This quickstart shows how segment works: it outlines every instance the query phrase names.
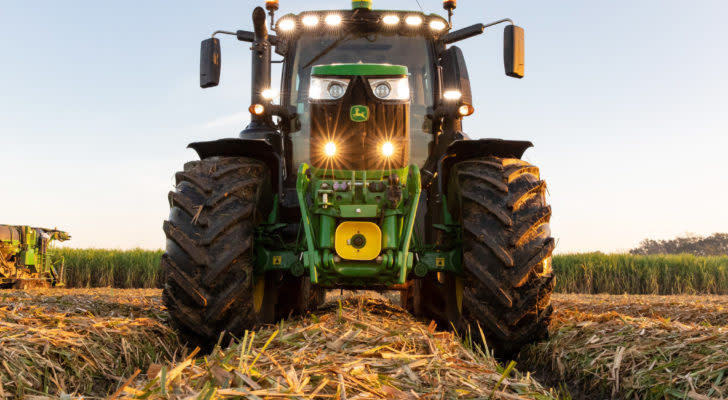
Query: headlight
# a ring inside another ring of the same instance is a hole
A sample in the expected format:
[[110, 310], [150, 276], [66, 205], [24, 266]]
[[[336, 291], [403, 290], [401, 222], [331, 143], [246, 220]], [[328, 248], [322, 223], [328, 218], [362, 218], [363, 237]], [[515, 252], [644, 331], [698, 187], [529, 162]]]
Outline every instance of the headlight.
[[386, 98], [390, 95], [391, 91], [391, 88], [388, 82], [382, 82], [377, 84], [377, 85], [374, 89], [374, 93], [377, 97], [382, 99]]
[[324, 152], [326, 156], [331, 157], [335, 156], [337, 148], [336, 149], [336, 144], [333, 142], [328, 142], [324, 147]]
[[345, 95], [350, 79], [336, 79], [312, 77], [309, 92], [309, 98], [316, 100], [338, 100]]
[[370, 79], [369, 81], [372, 91], [377, 98], [385, 100], [406, 100], [410, 98], [409, 84], [407, 76], [402, 78], [384, 79]]
[[381, 149], [382, 153], [385, 157], [390, 157], [393, 155], [394, 151], [394, 145], [390, 142], [388, 141], [383, 144]]

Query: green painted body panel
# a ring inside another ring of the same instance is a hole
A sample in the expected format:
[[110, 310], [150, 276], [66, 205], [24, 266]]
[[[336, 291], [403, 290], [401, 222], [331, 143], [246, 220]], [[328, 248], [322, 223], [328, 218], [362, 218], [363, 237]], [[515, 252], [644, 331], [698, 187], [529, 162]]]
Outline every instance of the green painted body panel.
[[408, 71], [407, 66], [383, 64], [367, 64], [362, 63], [358, 64], [336, 64], [313, 66], [311, 76], [408, 76]]

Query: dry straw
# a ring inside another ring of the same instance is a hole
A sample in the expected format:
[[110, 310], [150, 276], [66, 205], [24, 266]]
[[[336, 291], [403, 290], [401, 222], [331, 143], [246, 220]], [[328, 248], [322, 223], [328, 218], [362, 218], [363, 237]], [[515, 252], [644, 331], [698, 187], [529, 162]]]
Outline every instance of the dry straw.
[[27, 292], [0, 290], [0, 398], [15, 398], [48, 395], [77, 395], [105, 396], [137, 368], [172, 358], [181, 347], [172, 331], [162, 322], [163, 316], [157, 290], [75, 289], [40, 289]]
[[728, 307], [728, 296], [619, 296], [557, 295], [553, 298], [558, 310], [553, 326], [554, 332], [550, 340], [533, 347], [522, 355], [523, 361], [569, 383], [570, 387], [589, 394], [596, 398], [663, 399], [686, 399], [703, 400], [728, 398], [728, 328], [726, 324], [726, 311]]
[[359, 297], [332, 304], [315, 314], [281, 323], [276, 326], [249, 333], [225, 348], [219, 346], [208, 356], [196, 358], [192, 355], [180, 363], [165, 366], [155, 365], [142, 377], [123, 389], [125, 398], [234, 398], [267, 399], [293, 398], [300, 399], [442, 399], [459, 398], [500, 399], [549, 399], [554, 397], [527, 375], [522, 375], [510, 365], [503, 369], [485, 351], [470, 351], [453, 333], [436, 331], [434, 323], [429, 326], [416, 321], [401, 309], [379, 299]]

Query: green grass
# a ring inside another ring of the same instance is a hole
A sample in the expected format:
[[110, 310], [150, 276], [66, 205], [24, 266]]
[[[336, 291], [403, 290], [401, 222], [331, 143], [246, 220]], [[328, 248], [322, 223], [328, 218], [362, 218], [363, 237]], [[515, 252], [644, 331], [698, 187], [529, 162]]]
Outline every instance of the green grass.
[[712, 257], [700, 257], [686, 254], [678, 255], [650, 255], [640, 256], [624, 254], [585, 253], [585, 254], [554, 255], [553, 264], [556, 275], [556, 291], [569, 293], [650, 294], [717, 294], [728, 295], [728, 256]]
[[137, 249], [133, 250], [75, 249], [64, 248], [54, 250], [57, 254], [65, 256], [65, 281], [67, 287], [106, 287], [129, 288], [151, 288], [160, 286], [160, 261], [163, 251], [153, 251]]
[[[554, 256], [553, 266], [556, 273], [556, 291], [571, 293], [652, 294], [728, 294], [728, 256], [716, 257], [701, 257], [689, 255], [658, 255], [640, 256], [625, 254], [586, 253]], [[66, 283], [68, 287], [93, 287], [146, 288], [161, 286], [159, 264], [163, 251], [136, 250], [58, 249], [58, 253], [64, 255], [66, 262]]]

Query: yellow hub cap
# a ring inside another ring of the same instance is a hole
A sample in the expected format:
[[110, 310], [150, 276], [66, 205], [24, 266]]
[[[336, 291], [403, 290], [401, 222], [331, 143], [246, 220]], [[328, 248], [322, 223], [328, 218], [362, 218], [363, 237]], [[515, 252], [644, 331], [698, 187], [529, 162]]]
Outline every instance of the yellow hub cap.
[[382, 236], [380, 228], [372, 222], [344, 221], [337, 227], [335, 235], [335, 248], [338, 255], [345, 260], [351, 260], [366, 261], [375, 259], [381, 252], [381, 246]]

